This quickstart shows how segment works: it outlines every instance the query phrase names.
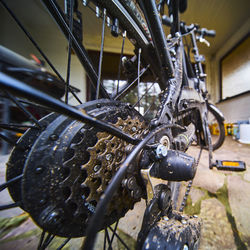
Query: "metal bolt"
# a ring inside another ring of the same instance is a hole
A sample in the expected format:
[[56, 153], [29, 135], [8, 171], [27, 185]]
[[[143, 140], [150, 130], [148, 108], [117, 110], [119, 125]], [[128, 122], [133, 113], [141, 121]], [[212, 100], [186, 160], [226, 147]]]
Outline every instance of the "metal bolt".
[[165, 216], [162, 218], [166, 221], [169, 221], [169, 218], [166, 216]]
[[186, 220], [182, 220], [181, 222], [183, 225], [187, 224], [187, 221]]
[[94, 172], [98, 172], [100, 170], [101, 166], [99, 165], [95, 165], [94, 168]]
[[81, 188], [88, 188], [88, 187], [85, 183], [81, 183], [80, 187], [81, 185]]
[[130, 104], [129, 104], [126, 106], [130, 109], [132, 109], [134, 107]]
[[187, 104], [186, 100], [183, 104], [183, 108], [185, 108], [185, 110], [188, 106], [188, 102]]
[[44, 205], [46, 203], [46, 199], [42, 199], [39, 201], [40, 205]]
[[156, 153], [157, 157], [162, 158], [162, 157], [166, 157], [168, 152], [167, 148], [163, 145], [161, 144], [157, 146]]
[[61, 214], [58, 210], [54, 210], [48, 214], [43, 220], [43, 224], [47, 226], [45, 227], [53, 228], [59, 225], [57, 224], [60, 223], [61, 219]]
[[50, 139], [53, 141], [56, 141], [58, 139], [58, 135], [54, 134], [50, 135]]
[[128, 179], [127, 181], [127, 179], [123, 179], [122, 184], [123, 187], [126, 187]]
[[96, 17], [99, 18], [100, 16], [100, 11], [99, 7], [96, 7]]
[[139, 189], [137, 189], [131, 192], [133, 193], [132, 196], [133, 197], [136, 199], [139, 199], [141, 196], [141, 190]]
[[108, 154], [107, 153], [106, 158], [107, 161], [111, 161], [112, 159], [112, 154]]
[[127, 183], [127, 187], [130, 189], [132, 189], [134, 185], [136, 182], [135, 177], [133, 176], [129, 178]]
[[134, 125], [132, 128], [133, 133], [134, 131], [135, 133], [137, 129]]
[[36, 174], [41, 174], [43, 170], [43, 168], [39, 166], [39, 168], [38, 166], [35, 170]]
[[110, 27], [111, 23], [111, 21], [109, 17], [107, 17], [107, 26]]
[[87, 6], [89, 1], [87, 0], [83, 0], [82, 2], [85, 7]]

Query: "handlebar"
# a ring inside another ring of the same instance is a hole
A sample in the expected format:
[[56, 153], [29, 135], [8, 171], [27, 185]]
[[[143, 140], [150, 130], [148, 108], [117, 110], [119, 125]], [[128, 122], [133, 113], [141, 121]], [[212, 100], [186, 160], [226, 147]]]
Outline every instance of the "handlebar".
[[214, 30], [207, 30], [206, 28], [202, 28], [202, 29], [196, 31], [196, 32], [204, 37], [205, 36], [211, 37], [215, 37], [216, 35], [216, 31]]
[[209, 30], [205, 28], [201, 28], [200, 30], [199, 25], [195, 24], [187, 25], [186, 26], [184, 22], [181, 22], [181, 32], [183, 33], [187, 33], [193, 30], [194, 29], [195, 29], [195, 33], [196, 33], [202, 36], [203, 37], [207, 36], [210, 37], [215, 37], [216, 35], [216, 31], [214, 30]]
[[[187, 33], [193, 30], [194, 29], [196, 29], [195, 32], [196, 33], [203, 36], [204, 37], [206, 36], [211, 37], [215, 37], [216, 35], [216, 31], [214, 30], [209, 30], [205, 28], [201, 28], [201, 30], [198, 25], [194, 24], [189, 25], [189, 26], [187, 25], [183, 22], [180, 23], [181, 33], [183, 34]], [[163, 24], [169, 26], [170, 28], [172, 24], [172, 20], [167, 15], [163, 15], [162, 18], [162, 22]]]

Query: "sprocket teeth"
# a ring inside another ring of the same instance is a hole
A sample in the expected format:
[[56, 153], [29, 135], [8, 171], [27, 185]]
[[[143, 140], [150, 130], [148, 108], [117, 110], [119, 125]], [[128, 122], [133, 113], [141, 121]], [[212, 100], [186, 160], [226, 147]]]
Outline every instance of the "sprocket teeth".
[[[98, 202], [101, 196], [105, 190], [110, 181], [115, 174], [119, 168], [120, 164], [125, 160], [127, 154], [126, 149], [129, 144], [121, 139], [109, 134], [106, 132], [99, 132], [96, 134], [97, 140], [98, 139], [94, 146], [86, 148], [90, 155], [89, 161], [81, 167], [87, 171], [87, 179], [82, 183], [89, 188], [90, 192], [86, 202], [90, 202], [94, 200]], [[124, 120], [120, 117], [117, 118], [117, 122], [112, 125], [120, 129], [124, 132], [129, 134], [133, 136], [140, 135], [141, 131], [145, 128], [145, 123], [140, 121], [137, 116], [133, 118], [129, 116]], [[113, 196], [116, 201], [115, 204], [111, 204], [108, 209], [110, 212], [115, 211], [121, 213], [125, 208], [127, 209], [131, 207], [131, 201], [133, 204], [133, 198], [131, 197], [129, 192], [119, 192]], [[95, 169], [95, 165], [101, 164], [101, 169], [97, 171]], [[98, 179], [102, 180], [97, 183], [93, 180]]]

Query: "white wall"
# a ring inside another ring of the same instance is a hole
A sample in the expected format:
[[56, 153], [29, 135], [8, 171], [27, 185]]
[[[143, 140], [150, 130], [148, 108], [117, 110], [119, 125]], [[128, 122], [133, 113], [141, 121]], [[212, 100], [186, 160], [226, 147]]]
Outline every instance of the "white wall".
[[250, 18], [241, 26], [236, 33], [232, 34], [231, 38], [225, 42], [223, 46], [220, 49], [209, 61], [210, 67], [211, 65], [210, 75], [208, 83], [210, 92], [212, 100], [216, 105], [224, 114], [226, 122], [235, 122], [239, 120], [247, 120], [250, 116], [250, 94], [247, 94], [224, 101], [220, 102], [220, 66], [219, 64], [222, 57], [226, 54], [242, 39], [247, 35], [250, 30]]

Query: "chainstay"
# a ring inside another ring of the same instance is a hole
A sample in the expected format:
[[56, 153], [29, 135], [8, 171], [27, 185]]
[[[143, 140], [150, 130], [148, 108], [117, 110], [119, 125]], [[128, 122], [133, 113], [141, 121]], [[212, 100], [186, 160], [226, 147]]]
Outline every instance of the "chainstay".
[[[193, 180], [190, 180], [188, 183], [185, 193], [185, 194], [182, 201], [181, 206], [179, 210], [181, 212], [183, 212], [184, 208], [185, 208], [187, 199], [189, 194], [190, 193], [193, 182]], [[197, 159], [196, 162], [196, 166], [197, 168], [199, 164], [202, 151], [202, 148], [201, 148]]]

